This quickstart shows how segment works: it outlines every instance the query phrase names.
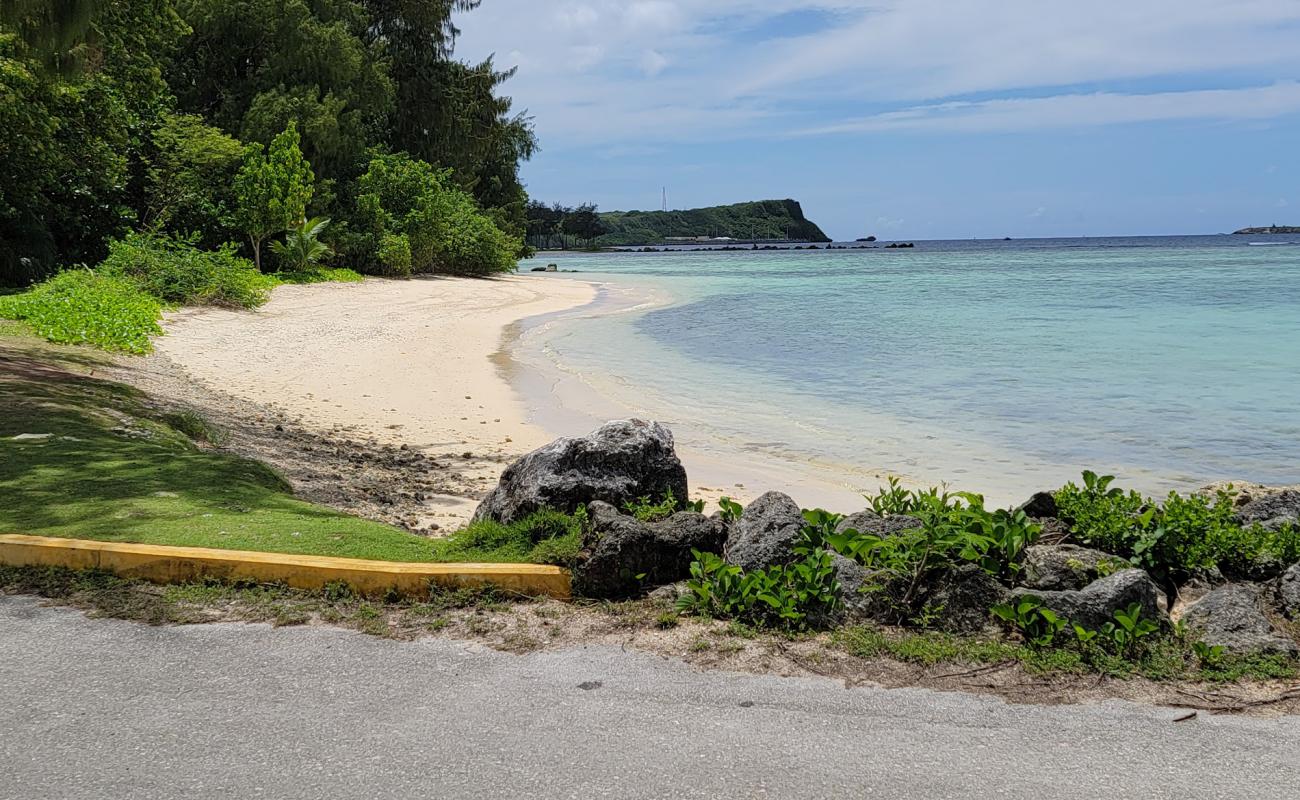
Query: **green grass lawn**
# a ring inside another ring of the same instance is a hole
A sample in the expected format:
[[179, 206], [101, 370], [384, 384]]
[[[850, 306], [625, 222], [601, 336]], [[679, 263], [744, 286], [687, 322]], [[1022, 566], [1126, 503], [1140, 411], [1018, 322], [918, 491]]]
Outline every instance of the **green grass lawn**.
[[142, 394], [125, 385], [93, 377], [88, 373], [107, 358], [91, 349], [47, 345], [14, 323], [0, 323], [0, 390], [4, 411], [0, 416], [0, 531], [59, 537], [407, 561], [527, 561], [534, 557], [529, 541], [523, 546], [504, 530], [475, 528], [445, 540], [428, 540], [387, 525], [354, 517], [293, 498], [285, 482], [264, 464], [198, 446], [180, 430], [203, 431], [190, 415], [179, 417], [150, 411]]

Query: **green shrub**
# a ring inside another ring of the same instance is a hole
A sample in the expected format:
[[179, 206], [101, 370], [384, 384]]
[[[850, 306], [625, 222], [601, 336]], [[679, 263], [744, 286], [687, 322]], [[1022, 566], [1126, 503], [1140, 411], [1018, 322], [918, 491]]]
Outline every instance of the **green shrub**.
[[364, 276], [354, 270], [346, 268], [318, 268], [304, 271], [284, 272], [275, 273], [274, 277], [277, 281], [288, 284], [311, 284], [329, 282], [338, 282], [343, 283], [364, 281]]
[[198, 242], [205, 247], [215, 247], [239, 233], [228, 223], [235, 206], [233, 183], [244, 155], [244, 144], [202, 121], [201, 117], [185, 114], [167, 114], [151, 138], [156, 152], [148, 172], [149, 194], [146, 221], [149, 225], [198, 236]]
[[232, 307], [251, 308], [265, 303], [276, 281], [258, 272], [251, 262], [236, 255], [236, 245], [226, 243], [214, 252], [196, 249], [194, 237], [180, 237], [149, 233], [132, 233], [121, 239], [110, 243], [108, 256], [98, 269], [101, 274], [131, 279], [145, 291], [167, 302], [179, 304], [205, 304]]
[[677, 602], [678, 610], [712, 617], [736, 619], [753, 625], [795, 629], [820, 626], [829, 622], [840, 604], [838, 584], [830, 552], [822, 548], [801, 548], [800, 559], [788, 565], [746, 571], [737, 566], [728, 564], [717, 554], [694, 551], [686, 593]]
[[1024, 548], [1036, 541], [1042, 529], [1019, 511], [986, 510], [981, 495], [941, 492], [936, 489], [906, 492], [893, 483], [871, 502], [873, 506], [894, 515], [905, 513], [919, 519], [920, 526], [883, 536], [851, 529], [835, 533], [840, 518], [817, 511], [805, 513], [805, 534], [860, 563], [877, 574], [879, 589], [890, 593], [886, 600], [896, 609], [900, 622], [926, 618], [927, 613], [919, 604], [928, 576], [964, 563], [976, 564], [993, 576], [1006, 580], [1018, 572]]
[[141, 354], [151, 350], [150, 337], [162, 333], [158, 322], [161, 312], [161, 304], [158, 299], [143, 290], [134, 282], [122, 278], [96, 274], [84, 268], [63, 272], [22, 294], [0, 297], [0, 316], [25, 321], [40, 335], [53, 342], [72, 344], [88, 344], [107, 350]]
[[513, 270], [521, 243], [506, 235], [480, 210], [471, 196], [450, 182], [449, 172], [402, 154], [374, 156], [357, 184], [356, 212], [348, 233], [348, 254], [371, 271], [392, 275], [435, 272], [468, 275], [482, 275]]
[[1171, 492], [1162, 505], [1133, 491], [1126, 492], [1111, 486], [1114, 476], [1100, 476], [1090, 471], [1083, 473], [1083, 487], [1070, 482], [1055, 494], [1061, 517], [1071, 525], [1072, 536], [1087, 545], [1127, 558], [1150, 572], [1158, 580], [1169, 583], [1190, 572], [1216, 567], [1231, 575], [1249, 575], [1259, 564], [1270, 562], [1288, 564], [1300, 560], [1300, 528], [1287, 525], [1272, 531], [1259, 525], [1241, 526], [1234, 520], [1234, 494], [1230, 489], [1217, 492], [1212, 498], [1197, 494], [1186, 496]]

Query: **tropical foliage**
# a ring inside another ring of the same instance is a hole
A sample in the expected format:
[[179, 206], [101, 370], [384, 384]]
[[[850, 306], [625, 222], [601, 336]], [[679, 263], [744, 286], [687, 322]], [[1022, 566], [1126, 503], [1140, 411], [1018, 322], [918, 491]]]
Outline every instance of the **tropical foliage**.
[[[526, 198], [517, 168], [536, 148], [531, 123], [499, 91], [513, 71], [455, 60], [452, 12], [472, 10], [477, 0], [434, 0], [418, 3], [381, 0], [143, 0], [129, 3], [25, 0], [5, 6], [0, 18], [0, 210], [0, 284], [23, 286], [78, 264], [96, 264], [106, 256], [109, 243], [141, 230], [181, 236], [207, 251], [244, 238], [240, 254], [269, 269], [263, 245], [314, 216], [337, 220], [317, 237], [362, 269], [394, 273], [445, 270], [478, 274], [512, 268], [523, 247]], [[359, 182], [375, 158], [403, 156], [428, 166], [435, 176], [418, 212], [447, 214], [437, 231], [410, 236], [418, 219], [369, 203]]]

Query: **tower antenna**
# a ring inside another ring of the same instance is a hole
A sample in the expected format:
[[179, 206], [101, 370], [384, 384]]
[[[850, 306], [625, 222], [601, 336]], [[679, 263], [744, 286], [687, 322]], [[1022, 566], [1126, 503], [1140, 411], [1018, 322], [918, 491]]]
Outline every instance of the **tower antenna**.
[[667, 205], [666, 192], [666, 185], [662, 190], [662, 205], [661, 210], [666, 212], [668, 209]]

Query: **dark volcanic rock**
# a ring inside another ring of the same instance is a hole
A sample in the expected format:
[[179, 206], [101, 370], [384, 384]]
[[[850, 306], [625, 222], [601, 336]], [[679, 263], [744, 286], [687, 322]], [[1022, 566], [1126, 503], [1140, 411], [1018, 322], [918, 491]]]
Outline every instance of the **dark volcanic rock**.
[[1045, 606], [1060, 615], [1085, 628], [1096, 629], [1113, 620], [1116, 611], [1123, 610], [1134, 603], [1140, 604], [1143, 618], [1166, 621], [1167, 617], [1159, 606], [1159, 591], [1145, 571], [1138, 569], [1126, 569], [1093, 582], [1081, 590], [1047, 591], [1019, 588], [1011, 592], [1012, 601], [1028, 595], [1040, 598]]
[[977, 564], [963, 564], [932, 579], [925, 593], [925, 604], [940, 613], [935, 625], [938, 629], [953, 633], [972, 633], [980, 631], [989, 623], [989, 612], [992, 606], [1006, 602], [1010, 592]]
[[694, 512], [678, 512], [662, 522], [646, 523], [620, 513], [611, 505], [597, 500], [588, 506], [589, 526], [584, 535], [582, 551], [573, 572], [573, 590], [581, 596], [600, 598], [623, 598], [637, 595], [646, 588], [676, 582], [688, 576], [693, 550], [719, 552], [727, 535], [719, 521]]
[[1258, 523], [1269, 529], [1276, 529], [1285, 524], [1300, 524], [1300, 491], [1289, 489], [1262, 495], [1245, 503], [1237, 509], [1235, 516], [1237, 521], [1243, 525]]
[[1039, 590], [1077, 590], [1085, 587], [1100, 577], [1099, 571], [1102, 564], [1109, 563], [1119, 566], [1127, 566], [1124, 560], [1100, 551], [1069, 544], [1055, 545], [1034, 545], [1026, 548], [1020, 575], [1020, 584], [1026, 587]]
[[798, 543], [804, 523], [801, 508], [788, 496], [778, 492], [768, 492], [751, 502], [735, 523], [726, 543], [726, 560], [747, 570], [789, 563], [795, 560], [794, 547]]
[[883, 517], [870, 510], [864, 510], [847, 516], [836, 526], [836, 533], [842, 533], [851, 529], [863, 533], [869, 533], [882, 537], [894, 534], [905, 530], [918, 528], [922, 527], [922, 522], [915, 517], [904, 515], [894, 515]]
[[1190, 606], [1183, 615], [1186, 626], [1208, 646], [1221, 646], [1228, 652], [1240, 655], [1263, 653], [1277, 653], [1293, 656], [1300, 654], [1296, 641], [1276, 630], [1262, 609], [1263, 596], [1259, 587], [1245, 584], [1230, 584], [1214, 590]]
[[1300, 563], [1289, 568], [1280, 578], [1278, 591], [1279, 599], [1284, 613], [1293, 620], [1300, 620]]
[[634, 419], [608, 422], [589, 436], [561, 438], [522, 457], [505, 469], [498, 484], [479, 505], [474, 518], [509, 523], [545, 507], [571, 513], [580, 505], [599, 500], [621, 507], [628, 502], [647, 496], [657, 500], [670, 491], [680, 500], [688, 498], [687, 473], [675, 453], [672, 432], [658, 423]]
[[1031, 518], [1054, 518], [1059, 516], [1059, 509], [1053, 493], [1046, 491], [1035, 492], [1025, 503], [1017, 508]]

